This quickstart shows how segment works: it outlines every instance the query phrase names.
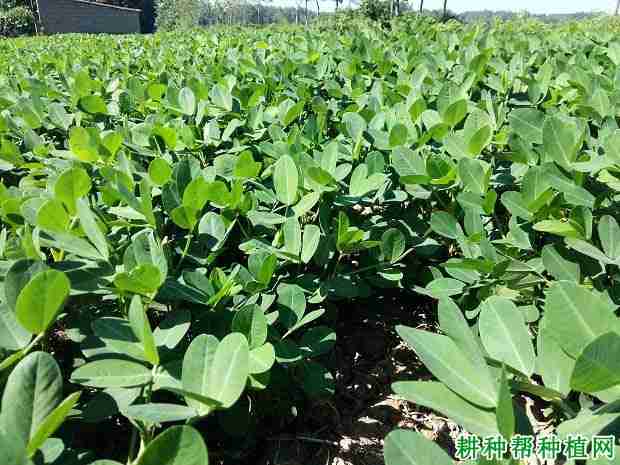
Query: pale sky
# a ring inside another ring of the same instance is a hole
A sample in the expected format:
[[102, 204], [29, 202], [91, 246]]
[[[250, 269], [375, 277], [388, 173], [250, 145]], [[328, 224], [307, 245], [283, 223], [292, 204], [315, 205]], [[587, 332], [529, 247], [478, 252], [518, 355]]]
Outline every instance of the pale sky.
[[[454, 11], [458, 12], [480, 10], [506, 10], [519, 11], [526, 10], [532, 13], [540, 14], [547, 13], [570, 13], [586, 11], [603, 11], [612, 12], [615, 6], [615, 0], [590, 0], [586, 1], [566, 0], [518, 0], [514, 1], [504, 0], [448, 0], [448, 8]], [[425, 8], [434, 9], [440, 9], [443, 4], [443, 0], [425, 0], [424, 3]], [[419, 0], [413, 0], [415, 4], [419, 4]]]
[[[458, 13], [465, 11], [486, 10], [498, 10], [521, 11], [526, 10], [532, 13], [541, 14], [586, 12], [613, 12], [617, 0], [589, 0], [585, 1], [569, 0], [448, 0], [448, 8]], [[424, 9], [442, 9], [443, 0], [424, 0]], [[333, 10], [334, 1], [326, 0], [319, 0], [323, 11]], [[294, 5], [296, 0], [274, 0], [272, 4], [281, 4]], [[417, 8], [420, 0], [407, 0]], [[309, 0], [309, 7], [315, 4], [314, 0]], [[349, 0], [344, 0], [345, 7], [349, 5]], [[298, 4], [303, 4], [305, 0], [297, 0]], [[353, 5], [357, 2], [353, 0]]]

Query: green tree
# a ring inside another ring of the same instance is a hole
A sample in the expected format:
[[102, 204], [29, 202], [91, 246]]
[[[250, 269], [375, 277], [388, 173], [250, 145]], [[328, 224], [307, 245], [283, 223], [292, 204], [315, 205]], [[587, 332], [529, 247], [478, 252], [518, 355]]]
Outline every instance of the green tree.
[[199, 21], [201, 16], [201, 4], [200, 0], [158, 0], [156, 7], [156, 18], [155, 22], [157, 30], [164, 31], [178, 29], [190, 29], [199, 25]]
[[391, 13], [391, 0], [362, 0], [360, 6], [360, 10], [363, 15], [374, 21], [389, 21]]

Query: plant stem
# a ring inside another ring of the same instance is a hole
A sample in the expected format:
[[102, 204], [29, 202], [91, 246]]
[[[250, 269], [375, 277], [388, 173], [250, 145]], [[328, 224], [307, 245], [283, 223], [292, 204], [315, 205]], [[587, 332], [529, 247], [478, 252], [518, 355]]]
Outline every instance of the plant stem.
[[[69, 233], [74, 228], [79, 218], [77, 215], [72, 218], [69, 226], [68, 229]], [[63, 250], [62, 248], [59, 252], [57, 259], [55, 259], [55, 262], [59, 262], [63, 261], [65, 252], [64, 248]]]
[[[135, 425], [132, 429], [132, 435], [128, 460], [127, 465], [131, 465], [132, 457], [136, 456], [137, 461], [142, 455], [148, 443], [151, 439], [152, 433], [152, 429], [147, 427], [139, 430]], [[144, 396], [146, 404], [150, 403], [152, 397], [153, 387], [153, 381], [152, 381], [144, 387]], [[154, 379], [158, 369], [158, 365], [153, 365], [152, 372], [152, 380]], [[136, 455], [136, 448], [138, 441], [138, 432], [140, 439], [139, 449]]]
[[245, 229], [242, 224], [241, 218], [237, 217], [237, 223], [239, 226], [242, 233], [247, 240], [251, 239], [251, 236], [249, 235]]
[[335, 276], [340, 262], [343, 256], [344, 255], [340, 252], [338, 252], [338, 256], [335, 264], [331, 274], [330, 273], [330, 278], [336, 277]]
[[128, 458], [126, 463], [127, 465], [131, 465], [133, 460], [133, 458], [136, 454], [136, 450], [138, 437], [138, 432], [136, 428], [132, 426], [132, 430], [129, 449]]
[[555, 402], [570, 418], [574, 418], [577, 416], [577, 412], [574, 411], [566, 401], [562, 400], [559, 400]]
[[182, 254], [175, 270], [176, 271], [178, 272], [188, 252], [191, 241], [193, 237], [193, 232], [190, 232], [187, 237], [186, 240], [184, 248], [182, 252]]
[[343, 274], [346, 276], [349, 276], [358, 274], [367, 271], [385, 266], [394, 265], [399, 261], [403, 259], [413, 251], [413, 249], [410, 249], [404, 253], [399, 257], [397, 261], [391, 262], [393, 261], [388, 261], [382, 262], [367, 266], [351, 272]]
[[46, 332], [42, 332], [34, 338], [28, 346], [7, 359], [0, 363], [0, 372], [5, 370], [9, 368], [20, 361], [27, 355], [36, 347], [38, 343], [42, 341], [45, 336]]

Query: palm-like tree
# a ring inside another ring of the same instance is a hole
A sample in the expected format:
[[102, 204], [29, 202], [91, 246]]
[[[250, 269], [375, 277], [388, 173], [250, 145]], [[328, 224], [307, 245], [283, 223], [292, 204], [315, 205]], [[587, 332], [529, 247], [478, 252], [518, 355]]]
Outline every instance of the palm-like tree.
[[424, 12], [423, 11], [424, 0], [420, 0], [420, 13]]
[[447, 0], [444, 0], [443, 5], [443, 17], [445, 18], [447, 15]]

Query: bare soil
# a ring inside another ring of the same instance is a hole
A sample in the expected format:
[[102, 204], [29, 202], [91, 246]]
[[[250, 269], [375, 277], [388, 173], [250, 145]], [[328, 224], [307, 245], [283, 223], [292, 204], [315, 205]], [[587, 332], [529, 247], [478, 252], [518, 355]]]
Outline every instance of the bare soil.
[[415, 297], [404, 303], [401, 295], [378, 302], [368, 302], [364, 305], [352, 307], [350, 311], [342, 311], [337, 330], [338, 338], [334, 352], [336, 391], [334, 398], [312, 405], [310, 416], [299, 424], [312, 425], [310, 429], [272, 438], [268, 443], [259, 465], [383, 465], [383, 440], [392, 429], [403, 428], [418, 431], [436, 442], [452, 456], [454, 455], [454, 440], [461, 430], [456, 424], [420, 406], [399, 399], [392, 394], [391, 385], [394, 381], [431, 379], [431, 375], [418, 360], [414, 352], [404, 345], [395, 332], [395, 327], [400, 324], [433, 331], [436, 326], [435, 304]]

